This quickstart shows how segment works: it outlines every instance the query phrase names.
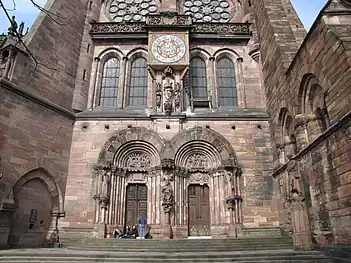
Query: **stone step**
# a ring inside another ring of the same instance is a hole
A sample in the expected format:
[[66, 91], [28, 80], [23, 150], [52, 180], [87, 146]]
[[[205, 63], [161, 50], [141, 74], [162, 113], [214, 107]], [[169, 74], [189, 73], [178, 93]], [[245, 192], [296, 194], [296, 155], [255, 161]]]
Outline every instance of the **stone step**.
[[76, 263], [80, 262], [84, 263], [97, 262], [113, 263], [118, 262], [165, 262], [169, 263], [174, 262], [256, 262], [300, 262], [313, 263], [317, 262], [330, 263], [334, 263], [334, 261], [325, 257], [321, 253], [313, 251], [309, 252], [298, 252], [290, 250], [260, 251], [253, 253], [249, 251], [239, 252], [221, 252], [213, 253], [205, 251], [203, 252], [195, 252], [189, 253], [185, 252], [177, 253], [167, 253], [157, 252], [149, 253], [136, 252], [132, 253], [124, 252], [103, 252], [89, 251], [83, 252], [66, 249], [15, 249], [2, 251], [0, 258], [0, 262], [15, 263], [25, 262], [48, 263], [61, 263], [65, 262], [70, 263]]

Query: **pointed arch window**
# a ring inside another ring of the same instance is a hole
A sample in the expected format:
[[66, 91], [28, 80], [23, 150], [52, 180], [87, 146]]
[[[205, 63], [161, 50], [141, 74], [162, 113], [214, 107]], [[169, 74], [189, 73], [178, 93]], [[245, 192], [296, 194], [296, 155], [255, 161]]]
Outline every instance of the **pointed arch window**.
[[237, 101], [237, 92], [235, 74], [235, 70], [234, 65], [231, 59], [225, 57], [218, 60], [217, 65], [217, 72], [219, 92], [219, 106], [237, 106], [238, 102]]
[[99, 100], [99, 105], [102, 106], [117, 106], [117, 93], [119, 81], [119, 79], [120, 61], [116, 58], [110, 58], [104, 63], [103, 68], [101, 83], [100, 95]]
[[145, 58], [141, 57], [137, 58], [132, 62], [131, 67], [129, 83], [128, 102], [128, 106], [146, 106], [147, 104], [147, 95], [148, 79], [147, 62]]
[[192, 97], [195, 100], [208, 100], [207, 86], [206, 65], [204, 60], [199, 57], [194, 57], [190, 62], [189, 74], [190, 80], [190, 85], [191, 89]]

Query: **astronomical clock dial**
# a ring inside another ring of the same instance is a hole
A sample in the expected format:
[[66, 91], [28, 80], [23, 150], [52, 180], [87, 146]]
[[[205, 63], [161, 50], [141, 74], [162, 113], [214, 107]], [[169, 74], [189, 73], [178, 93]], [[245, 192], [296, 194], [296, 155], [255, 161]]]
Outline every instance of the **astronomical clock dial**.
[[177, 36], [173, 35], [162, 35], [155, 39], [151, 47], [151, 51], [154, 57], [159, 61], [163, 63], [174, 63], [180, 60], [185, 55], [186, 51], [186, 46], [183, 40]]

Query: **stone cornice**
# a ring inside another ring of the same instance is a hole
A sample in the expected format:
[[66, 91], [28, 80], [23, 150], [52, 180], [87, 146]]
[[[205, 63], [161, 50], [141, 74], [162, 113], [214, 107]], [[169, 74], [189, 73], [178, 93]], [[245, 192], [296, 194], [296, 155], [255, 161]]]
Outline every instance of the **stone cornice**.
[[75, 120], [75, 116], [74, 112], [54, 103], [47, 100], [39, 96], [32, 94], [23, 88], [15, 84], [4, 78], [0, 78], [0, 87], [4, 88], [21, 96], [46, 108], [56, 112], [60, 114], [73, 120]]
[[295, 155], [294, 155], [290, 161], [275, 168], [272, 175], [274, 177], [276, 177], [284, 171], [287, 170], [288, 166], [291, 161], [299, 160], [300, 159], [312, 150], [323, 141], [328, 138], [341, 128], [351, 120], [351, 110], [343, 116], [339, 121], [335, 123], [322, 133], [316, 138], [308, 145]]

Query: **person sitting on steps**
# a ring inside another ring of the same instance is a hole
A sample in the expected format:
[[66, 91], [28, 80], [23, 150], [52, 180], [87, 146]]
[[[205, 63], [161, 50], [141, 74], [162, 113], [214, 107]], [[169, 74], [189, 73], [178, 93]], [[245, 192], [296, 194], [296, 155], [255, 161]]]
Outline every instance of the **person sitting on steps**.
[[124, 235], [122, 231], [119, 229], [117, 228], [115, 229], [113, 235], [114, 233], [114, 238], [116, 238], [121, 239]]
[[131, 234], [131, 238], [137, 238], [138, 237], [138, 233], [137, 229], [135, 225], [132, 226]]

